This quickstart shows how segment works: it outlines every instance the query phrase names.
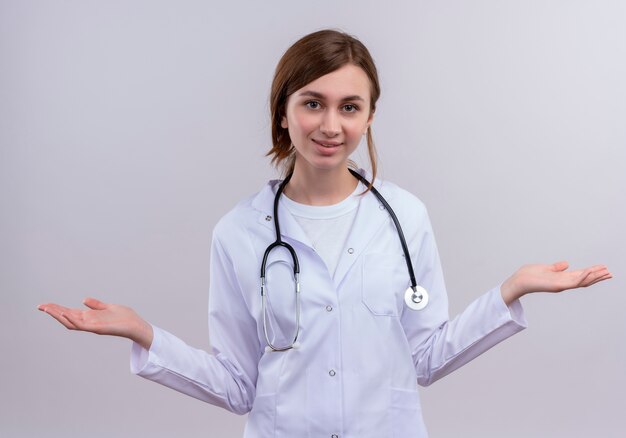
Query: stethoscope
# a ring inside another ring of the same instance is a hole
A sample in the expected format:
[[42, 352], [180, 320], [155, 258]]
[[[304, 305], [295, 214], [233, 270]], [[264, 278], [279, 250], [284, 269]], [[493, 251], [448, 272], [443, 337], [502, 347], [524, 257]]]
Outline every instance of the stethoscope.
[[[289, 174], [281, 183], [275, 195], [273, 211], [274, 224], [276, 235], [276, 240], [266, 248], [262, 261], [260, 276], [264, 334], [269, 348], [274, 351], [284, 351], [294, 348], [297, 344], [300, 326], [300, 290], [299, 275], [300, 271], [298, 258], [295, 250], [289, 243], [282, 241], [278, 216], [279, 199], [285, 187], [293, 174]], [[270, 341], [267, 326], [267, 305], [265, 276], [267, 259], [272, 250], [278, 247], [282, 247], [288, 250], [292, 257], [296, 299], [295, 304], [295, 331], [292, 342], [285, 346], [276, 346]], [[428, 304], [429, 298], [427, 290], [417, 284], [408, 248], [401, 226], [393, 210], [377, 189], [372, 185], [370, 190], [388, 212], [395, 225], [402, 248], [410, 279], [410, 287], [406, 290], [404, 298], [406, 306], [413, 310], [421, 310]], [[349, 169], [351, 174], [366, 186], [370, 185], [366, 178], [353, 169]]]

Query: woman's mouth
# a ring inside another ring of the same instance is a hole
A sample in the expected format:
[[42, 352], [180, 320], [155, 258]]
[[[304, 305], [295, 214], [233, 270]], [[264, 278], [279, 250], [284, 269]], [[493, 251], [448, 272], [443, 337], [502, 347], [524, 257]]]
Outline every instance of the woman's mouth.
[[323, 147], [327, 148], [331, 148], [339, 146], [342, 144], [341, 142], [331, 141], [313, 140], [315, 143]]

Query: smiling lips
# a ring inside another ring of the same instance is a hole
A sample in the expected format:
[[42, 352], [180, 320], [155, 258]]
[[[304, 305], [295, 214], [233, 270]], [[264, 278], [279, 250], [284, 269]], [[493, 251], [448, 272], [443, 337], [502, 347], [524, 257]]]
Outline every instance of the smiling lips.
[[331, 148], [339, 146], [343, 143], [339, 142], [335, 142], [329, 141], [324, 142], [316, 140], [314, 140], [312, 141], [319, 145], [326, 148]]

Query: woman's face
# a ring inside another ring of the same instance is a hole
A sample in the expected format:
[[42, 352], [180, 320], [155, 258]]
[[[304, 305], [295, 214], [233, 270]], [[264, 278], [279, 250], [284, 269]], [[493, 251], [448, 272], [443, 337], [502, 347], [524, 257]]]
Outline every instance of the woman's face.
[[362, 137], [373, 120], [373, 115], [370, 111], [370, 82], [366, 74], [360, 67], [348, 64], [311, 82], [288, 97], [286, 108], [286, 113], [281, 122], [281, 126], [288, 129], [290, 137], [296, 151], [296, 167], [306, 166], [312, 169], [329, 170], [347, 166], [347, 161], [350, 155], [357, 147]]

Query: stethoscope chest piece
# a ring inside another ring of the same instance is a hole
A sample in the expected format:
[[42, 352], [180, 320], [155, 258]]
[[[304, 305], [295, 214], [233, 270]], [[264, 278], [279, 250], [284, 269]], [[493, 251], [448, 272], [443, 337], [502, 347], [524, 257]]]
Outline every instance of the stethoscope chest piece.
[[414, 286], [416, 288], [410, 287], [406, 290], [404, 300], [405, 298], [405, 305], [412, 310], [420, 310], [424, 309], [427, 305], [429, 300], [429, 295], [425, 288], [418, 286]]

